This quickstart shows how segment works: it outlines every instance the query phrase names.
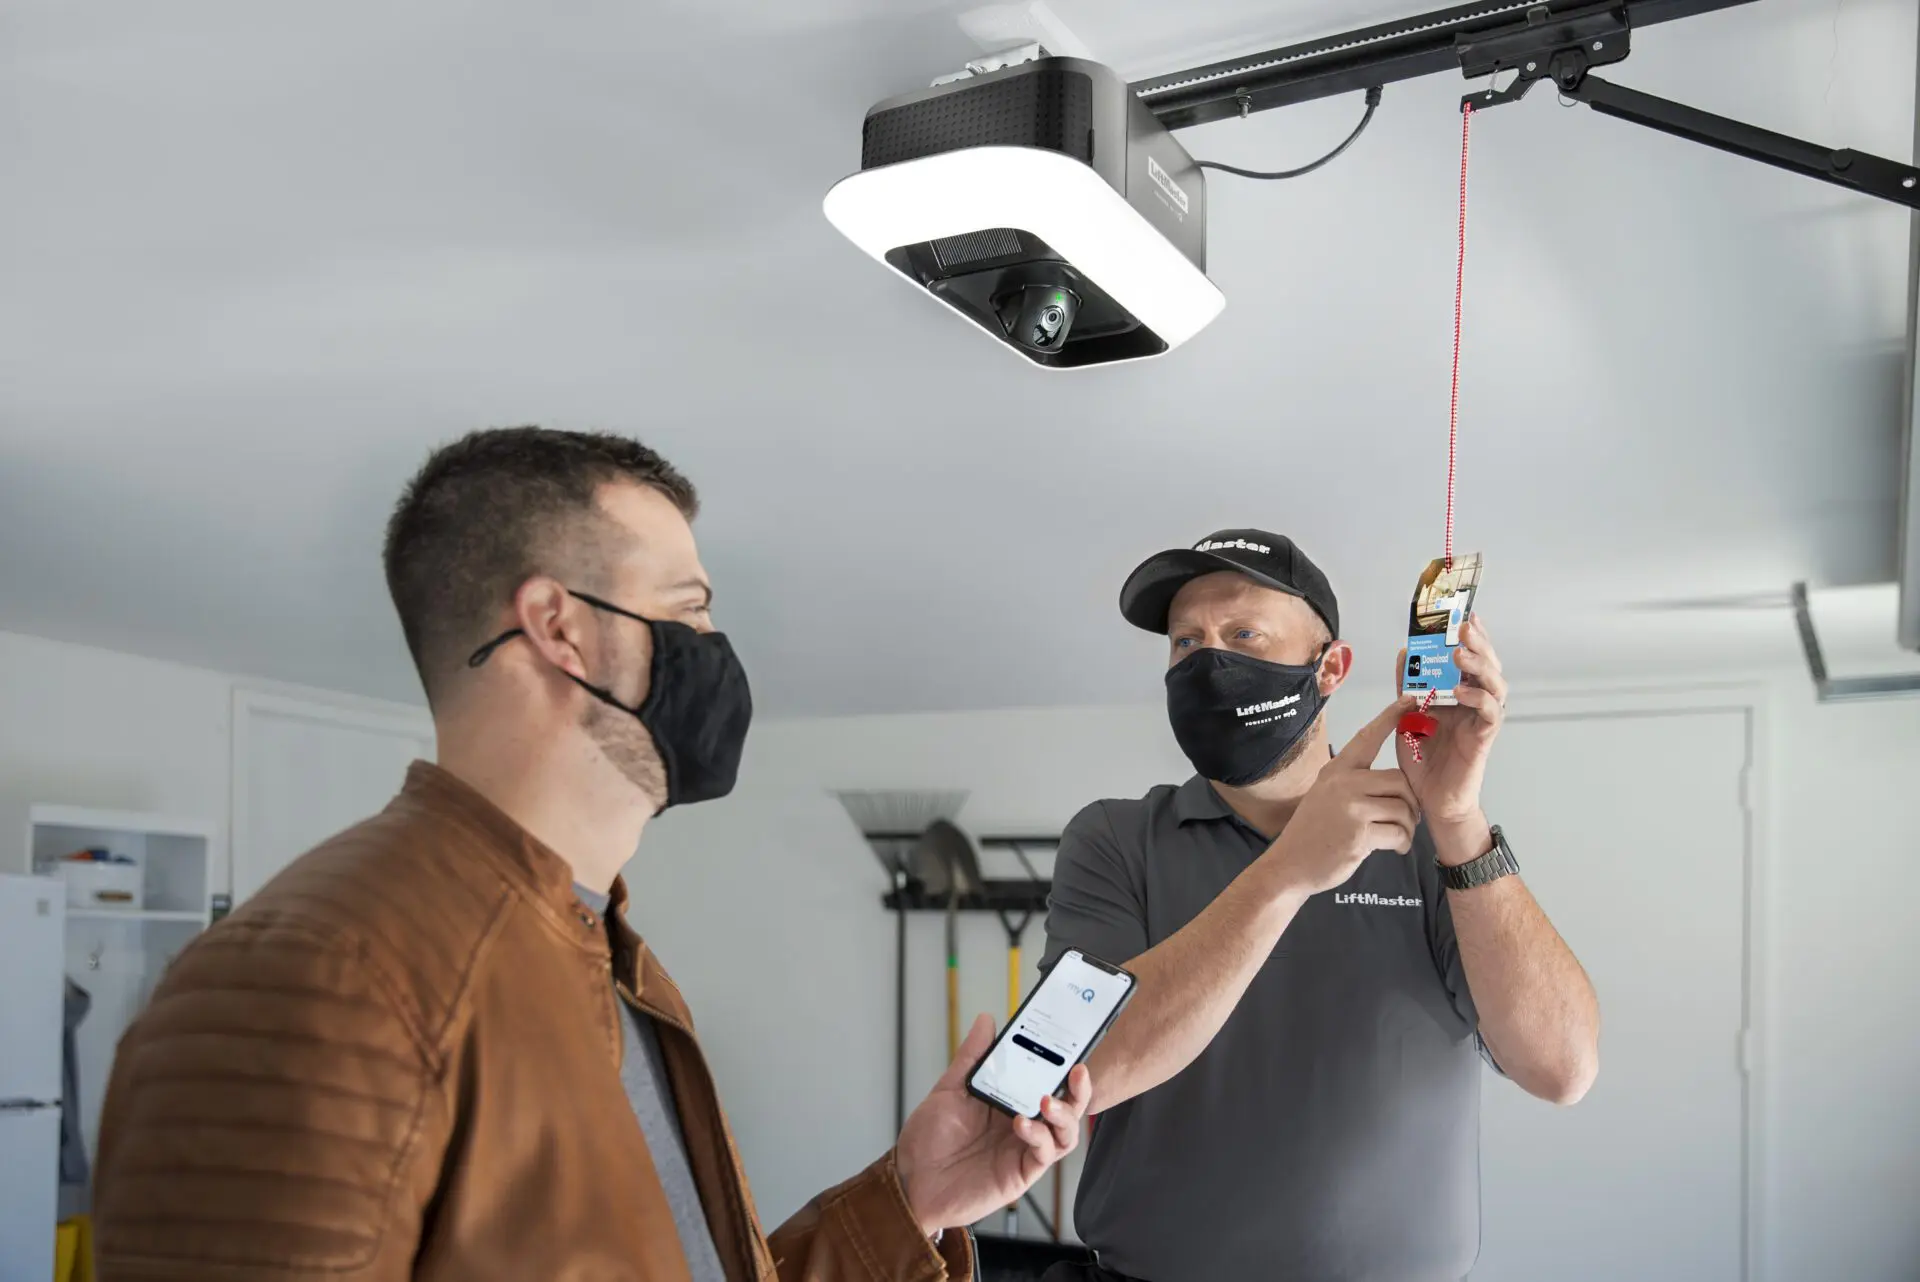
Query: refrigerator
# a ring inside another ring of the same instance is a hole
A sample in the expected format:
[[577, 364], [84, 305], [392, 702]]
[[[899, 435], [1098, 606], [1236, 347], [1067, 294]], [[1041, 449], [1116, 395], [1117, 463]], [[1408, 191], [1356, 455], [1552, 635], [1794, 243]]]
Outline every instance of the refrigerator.
[[59, 1180], [66, 905], [64, 882], [54, 878], [0, 875], [0, 1282], [46, 1282], [53, 1275]]

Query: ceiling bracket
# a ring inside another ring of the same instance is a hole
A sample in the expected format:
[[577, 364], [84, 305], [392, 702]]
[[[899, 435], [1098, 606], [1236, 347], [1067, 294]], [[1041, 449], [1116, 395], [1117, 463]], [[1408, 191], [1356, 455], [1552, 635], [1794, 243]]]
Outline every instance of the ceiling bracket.
[[1791, 588], [1791, 600], [1796, 626], [1817, 699], [1819, 703], [1851, 702], [1902, 696], [1920, 695], [1920, 672], [1859, 677], [1837, 678], [1830, 675], [1811, 615], [1808, 588], [1806, 582], [1796, 582]]
[[966, 62], [960, 71], [938, 77], [930, 83], [934, 87], [989, 74], [1015, 66], [1055, 56], [1046, 46], [1038, 42], [1030, 42], [1012, 48], [982, 55]]

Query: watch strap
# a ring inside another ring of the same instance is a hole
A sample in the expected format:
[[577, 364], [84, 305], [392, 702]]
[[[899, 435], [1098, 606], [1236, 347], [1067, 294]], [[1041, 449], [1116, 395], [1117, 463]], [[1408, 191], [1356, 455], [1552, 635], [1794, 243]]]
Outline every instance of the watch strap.
[[1519, 867], [1500, 827], [1496, 825], [1491, 828], [1493, 843], [1492, 850], [1462, 865], [1440, 867], [1443, 884], [1450, 890], [1470, 890], [1519, 872]]

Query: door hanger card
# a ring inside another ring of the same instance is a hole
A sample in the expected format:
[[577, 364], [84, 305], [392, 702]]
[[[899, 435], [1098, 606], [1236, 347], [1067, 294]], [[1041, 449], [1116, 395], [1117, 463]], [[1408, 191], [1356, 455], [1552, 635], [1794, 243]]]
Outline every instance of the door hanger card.
[[1445, 558], [1433, 560], [1422, 574], [1412, 602], [1401, 692], [1426, 698], [1431, 693], [1430, 706], [1455, 706], [1460, 674], [1454, 660], [1463, 627], [1472, 610], [1482, 571], [1482, 554], [1476, 553], [1455, 556], [1449, 569]]

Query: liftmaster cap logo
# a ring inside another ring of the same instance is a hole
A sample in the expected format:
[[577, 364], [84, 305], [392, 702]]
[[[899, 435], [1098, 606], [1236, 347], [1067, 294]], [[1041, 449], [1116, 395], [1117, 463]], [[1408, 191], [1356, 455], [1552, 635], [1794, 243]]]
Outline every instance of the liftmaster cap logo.
[[1271, 553], [1271, 548], [1266, 545], [1257, 544], [1244, 539], [1232, 540], [1205, 540], [1196, 545], [1194, 550], [1205, 552], [1221, 550], [1245, 550], [1265, 555]]
[[1148, 175], [1154, 182], [1178, 208], [1182, 216], [1190, 212], [1190, 200], [1185, 192], [1150, 154], [1147, 158]]

